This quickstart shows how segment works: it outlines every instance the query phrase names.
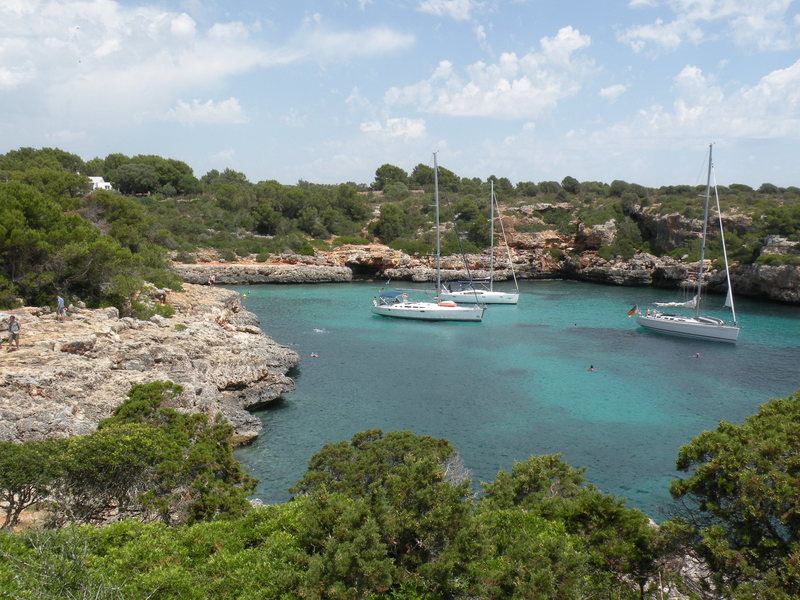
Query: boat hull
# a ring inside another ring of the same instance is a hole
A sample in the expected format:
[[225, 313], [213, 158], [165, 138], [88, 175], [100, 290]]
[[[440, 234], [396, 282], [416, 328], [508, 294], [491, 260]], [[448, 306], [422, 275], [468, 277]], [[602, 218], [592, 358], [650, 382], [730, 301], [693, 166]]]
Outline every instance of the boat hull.
[[481, 305], [472, 307], [443, 305], [433, 302], [401, 302], [392, 304], [374, 304], [371, 312], [383, 316], [396, 318], [432, 321], [461, 321], [478, 322], [482, 321], [484, 309]]
[[717, 319], [706, 317], [689, 317], [677, 315], [659, 314], [643, 315], [639, 314], [636, 319], [638, 324], [647, 329], [660, 333], [678, 336], [715, 341], [737, 342], [740, 327], [728, 325]]
[[447, 300], [465, 304], [518, 304], [519, 293], [515, 293], [487, 290], [479, 290], [469, 291], [465, 290], [450, 292], [444, 291], [438, 296], [443, 300]]

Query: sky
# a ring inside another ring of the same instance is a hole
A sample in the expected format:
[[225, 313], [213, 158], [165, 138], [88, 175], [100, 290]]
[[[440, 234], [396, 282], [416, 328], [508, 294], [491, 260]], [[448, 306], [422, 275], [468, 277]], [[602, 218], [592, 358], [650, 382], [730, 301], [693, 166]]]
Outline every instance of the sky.
[[430, 165], [435, 151], [440, 165], [463, 177], [486, 179], [492, 175], [519, 181], [625, 181], [650, 187], [705, 183], [703, 163], [711, 142], [718, 184], [800, 186], [800, 0], [0, 0], [0, 154], [22, 147], [57, 147], [87, 160], [112, 154], [154, 154], [187, 162], [198, 178], [212, 169], [242, 171], [251, 182], [373, 183], [377, 168], [387, 163], [411, 172], [418, 163]]

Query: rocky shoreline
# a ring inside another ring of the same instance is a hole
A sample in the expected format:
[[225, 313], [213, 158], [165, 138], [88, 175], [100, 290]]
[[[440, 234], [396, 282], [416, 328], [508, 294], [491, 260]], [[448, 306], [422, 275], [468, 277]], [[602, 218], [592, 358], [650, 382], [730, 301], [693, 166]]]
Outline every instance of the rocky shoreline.
[[160, 291], [161, 300], [175, 307], [175, 314], [169, 318], [155, 316], [146, 321], [120, 317], [116, 308], [92, 310], [71, 307], [67, 321], [59, 322], [49, 307], [17, 309], [0, 313], [0, 331], [6, 331], [8, 315], [14, 314], [21, 322], [20, 349], [9, 352], [5, 343], [0, 350], [0, 440], [23, 441], [65, 437], [89, 433], [124, 399], [131, 385], [158, 380], [172, 380], [185, 388], [172, 407], [178, 410], [213, 415], [220, 413], [234, 426], [234, 443], [241, 444], [257, 437], [261, 429], [260, 420], [250, 412], [295, 388], [287, 373], [300, 362], [296, 352], [269, 339], [258, 326], [258, 317], [242, 308], [238, 294], [222, 288], [185, 284], [182, 292]]
[[[361, 246], [345, 246], [333, 251], [318, 251], [313, 257], [288, 254], [272, 256], [266, 262], [257, 262], [252, 256], [227, 263], [214, 254], [200, 255], [196, 264], [177, 263], [172, 266], [184, 281], [204, 285], [213, 274], [217, 283], [232, 285], [268, 283], [328, 283], [372, 280], [427, 282], [435, 280], [433, 257], [414, 257], [378, 244]], [[637, 254], [628, 260], [619, 259], [605, 260], [593, 251], [560, 255], [545, 248], [513, 248], [510, 261], [506, 256], [495, 256], [495, 280], [508, 280], [514, 275], [521, 280], [560, 278], [612, 285], [681, 289], [686, 286], [696, 286], [696, 264], [645, 253]], [[736, 296], [800, 305], [800, 266], [737, 265], [731, 267], [731, 278]], [[488, 256], [466, 255], [468, 270], [460, 256], [442, 257], [442, 278], [448, 280], [488, 278]], [[710, 293], [724, 294], [726, 290], [724, 273], [712, 269], [711, 261], [707, 261], [704, 285]]]

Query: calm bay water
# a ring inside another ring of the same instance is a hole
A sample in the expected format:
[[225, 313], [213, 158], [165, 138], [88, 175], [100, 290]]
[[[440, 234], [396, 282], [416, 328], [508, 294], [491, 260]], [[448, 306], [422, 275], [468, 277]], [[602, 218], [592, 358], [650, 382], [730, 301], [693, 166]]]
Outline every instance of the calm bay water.
[[[595, 285], [564, 281], [522, 282], [518, 306], [488, 306], [482, 323], [433, 323], [385, 318], [371, 314], [371, 299], [380, 285], [366, 283], [245, 286], [234, 288], [244, 295], [244, 306], [259, 316], [262, 329], [277, 342], [294, 348], [302, 358], [295, 376], [296, 390], [258, 414], [265, 425], [261, 437], [235, 453], [247, 470], [260, 481], [255, 496], [268, 503], [287, 501], [289, 488], [303, 475], [309, 458], [326, 443], [350, 439], [353, 434], [366, 429], [401, 430], [448, 439], [457, 449], [475, 481], [493, 481], [497, 472], [533, 455], [561, 453], [572, 467], [586, 467], [585, 479], [605, 492], [621, 496], [659, 521], [670, 501], [667, 485], [679, 475], [674, 468], [678, 448], [703, 430], [715, 428], [719, 421], [740, 422], [770, 398], [786, 396], [800, 388], [800, 312], [798, 307], [739, 300], [736, 311], [742, 330], [737, 345], [674, 338], [642, 330], [625, 314], [632, 305], [647, 306], [653, 301], [681, 300], [668, 291]], [[709, 304], [721, 304], [722, 298], [710, 297]]]

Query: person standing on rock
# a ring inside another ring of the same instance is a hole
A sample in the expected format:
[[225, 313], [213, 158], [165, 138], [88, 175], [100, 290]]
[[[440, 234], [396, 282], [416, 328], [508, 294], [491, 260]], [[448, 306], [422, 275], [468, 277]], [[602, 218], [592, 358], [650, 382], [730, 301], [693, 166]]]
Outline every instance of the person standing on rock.
[[65, 305], [64, 300], [59, 294], [57, 297], [57, 305], [56, 309], [57, 315], [57, 321], [65, 321]]
[[[9, 319], [8, 325], [9, 335], [8, 341], [9, 347], [8, 352], [11, 352], [12, 350], [19, 349], [19, 340], [20, 324], [14, 315], [11, 315]], [[14, 343], [16, 344], [16, 349], [11, 345]]]

